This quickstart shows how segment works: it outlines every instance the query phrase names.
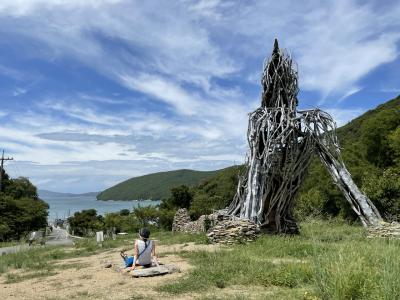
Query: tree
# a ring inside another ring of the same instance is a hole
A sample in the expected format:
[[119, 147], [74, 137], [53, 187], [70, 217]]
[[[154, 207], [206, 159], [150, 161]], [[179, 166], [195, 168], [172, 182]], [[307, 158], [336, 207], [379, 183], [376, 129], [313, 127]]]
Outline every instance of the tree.
[[389, 168], [381, 174], [377, 175], [374, 174], [366, 178], [363, 187], [366, 193], [378, 208], [379, 210], [383, 212], [384, 217], [389, 221], [400, 221], [400, 168]]
[[157, 208], [156, 208], [152, 206], [148, 206], [146, 207], [137, 207], [133, 212], [133, 214], [137, 219], [143, 227], [147, 227], [150, 224], [157, 224], [159, 216]]
[[97, 215], [97, 211], [94, 209], [89, 209], [87, 210], [83, 210], [79, 212], [75, 212], [73, 216], [69, 218], [69, 222], [71, 230], [73, 230], [75, 235], [84, 236], [88, 235], [93, 236], [95, 231], [102, 230], [104, 227], [104, 219], [101, 215]]
[[162, 201], [160, 205], [161, 208], [166, 209], [188, 208], [190, 207], [191, 202], [193, 198], [193, 194], [190, 190], [188, 186], [184, 185], [180, 185], [180, 186], [172, 188], [171, 191], [171, 196], [167, 199]]
[[122, 216], [128, 216], [130, 214], [130, 210], [128, 209], [124, 209], [120, 210], [119, 214]]
[[366, 147], [366, 157], [370, 162], [379, 167], [384, 168], [392, 166], [394, 162], [395, 152], [391, 145], [391, 140], [397, 140], [396, 137], [399, 133], [397, 128], [400, 126], [400, 113], [397, 107], [383, 111], [381, 111], [366, 121], [363, 127], [361, 139]]
[[38, 198], [36, 187], [26, 178], [21, 177], [16, 179], [10, 179], [6, 173], [4, 173], [3, 182], [3, 192], [0, 192], [0, 240], [19, 239], [29, 232], [35, 230], [41, 229], [47, 226], [48, 204]]

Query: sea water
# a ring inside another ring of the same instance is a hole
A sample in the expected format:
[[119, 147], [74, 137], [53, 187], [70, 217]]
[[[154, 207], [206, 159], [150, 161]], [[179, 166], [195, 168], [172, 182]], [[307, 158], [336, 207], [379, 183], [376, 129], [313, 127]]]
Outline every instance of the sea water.
[[53, 221], [58, 218], [63, 219], [73, 215], [74, 213], [82, 210], [91, 209], [95, 209], [99, 215], [105, 215], [106, 213], [117, 212], [123, 209], [128, 209], [131, 211], [139, 206], [142, 207], [153, 205], [158, 205], [161, 201], [153, 200], [147, 200], [117, 201], [112, 200], [104, 201], [98, 201], [95, 196], [74, 196], [70, 197], [64, 196], [53, 196], [43, 197], [40, 198], [49, 204], [49, 211], [48, 220]]

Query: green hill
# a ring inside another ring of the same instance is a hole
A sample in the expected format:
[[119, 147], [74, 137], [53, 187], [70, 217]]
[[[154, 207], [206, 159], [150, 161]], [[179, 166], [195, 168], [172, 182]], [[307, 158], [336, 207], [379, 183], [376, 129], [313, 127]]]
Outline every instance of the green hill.
[[157, 200], [168, 197], [171, 188], [182, 184], [192, 186], [200, 183], [200, 182], [217, 174], [221, 170], [211, 171], [198, 171], [184, 169], [172, 171], [155, 173], [129, 179], [105, 190], [97, 195], [97, 200], [127, 200], [150, 199]]

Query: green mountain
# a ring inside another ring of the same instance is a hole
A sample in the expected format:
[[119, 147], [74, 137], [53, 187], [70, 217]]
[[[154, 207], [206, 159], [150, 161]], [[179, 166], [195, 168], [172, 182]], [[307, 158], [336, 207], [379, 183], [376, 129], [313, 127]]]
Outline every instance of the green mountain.
[[170, 195], [170, 189], [176, 186], [181, 185], [193, 186], [200, 183], [200, 182], [217, 174], [221, 170], [211, 171], [197, 171], [185, 169], [172, 171], [155, 173], [129, 179], [105, 190], [97, 195], [97, 200], [127, 200], [150, 199], [157, 200], [165, 198]]

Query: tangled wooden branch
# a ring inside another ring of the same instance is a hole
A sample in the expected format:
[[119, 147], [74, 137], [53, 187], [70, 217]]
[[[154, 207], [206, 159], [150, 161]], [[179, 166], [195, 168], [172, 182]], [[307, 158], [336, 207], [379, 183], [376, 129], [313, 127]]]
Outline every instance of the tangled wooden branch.
[[336, 125], [330, 114], [318, 109], [297, 111], [298, 78], [297, 69], [290, 56], [279, 49], [276, 39], [271, 58], [265, 64], [261, 83], [263, 88], [261, 106], [249, 115], [249, 122], [247, 135], [249, 147], [246, 172], [240, 177], [236, 194], [227, 211], [231, 215], [251, 220], [257, 223], [266, 231], [272, 232], [297, 233], [298, 227], [293, 216], [293, 209], [297, 193], [306, 173], [313, 150], [317, 152], [334, 180], [365, 226], [378, 226], [382, 219], [376, 208], [354, 183], [341, 158], [339, 145], [336, 134]]

